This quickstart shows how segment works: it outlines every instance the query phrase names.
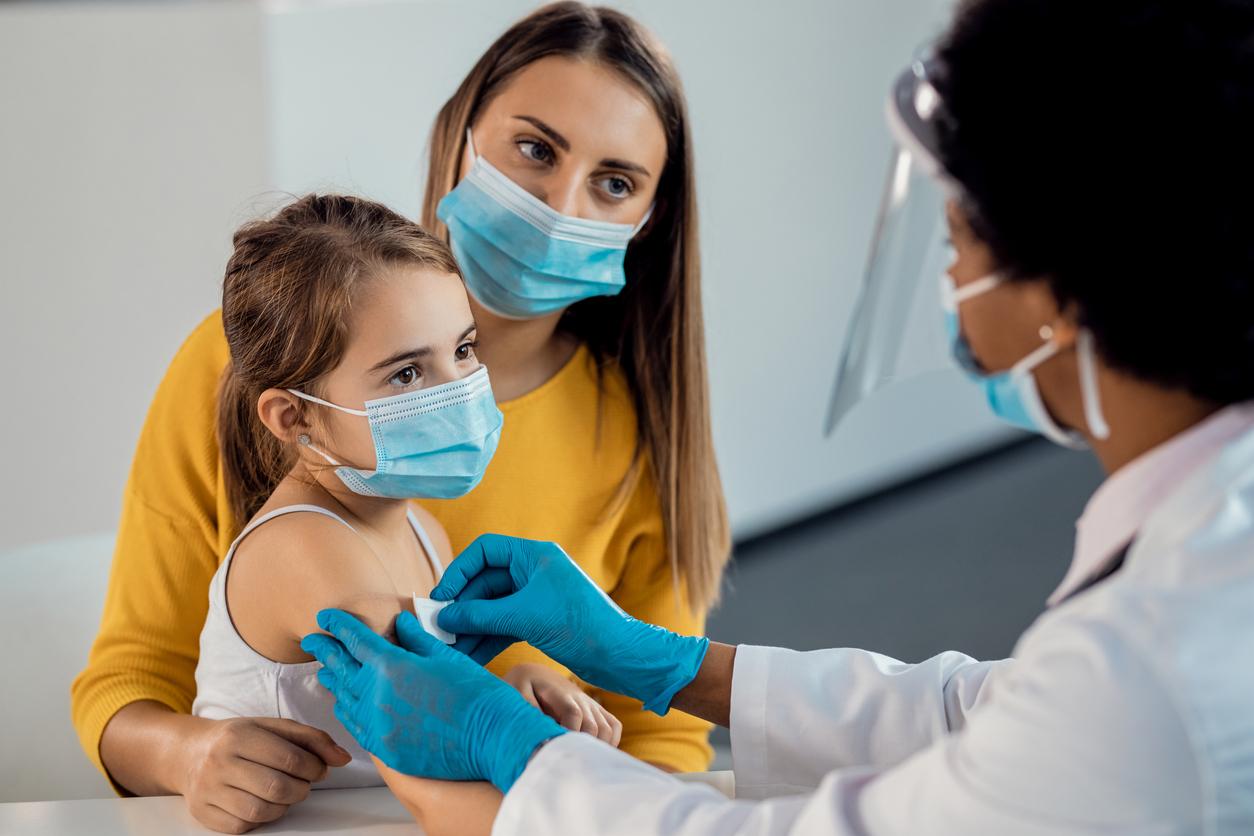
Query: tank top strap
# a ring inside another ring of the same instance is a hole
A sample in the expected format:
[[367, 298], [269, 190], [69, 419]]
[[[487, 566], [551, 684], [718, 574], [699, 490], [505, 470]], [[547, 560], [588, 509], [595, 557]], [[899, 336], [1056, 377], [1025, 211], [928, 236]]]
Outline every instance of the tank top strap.
[[275, 509], [251, 521], [233, 541], [224, 561], [229, 560], [239, 544], [247, 536], [263, 524], [278, 517], [293, 513], [302, 512], [317, 513], [338, 521], [355, 533], [357, 533], [353, 526], [334, 512], [320, 506], [309, 504], [295, 504]]
[[408, 512], [408, 519], [432, 567], [434, 576], [438, 582], [444, 571], [444, 567], [440, 558], [429, 535], [422, 526], [411, 508]]

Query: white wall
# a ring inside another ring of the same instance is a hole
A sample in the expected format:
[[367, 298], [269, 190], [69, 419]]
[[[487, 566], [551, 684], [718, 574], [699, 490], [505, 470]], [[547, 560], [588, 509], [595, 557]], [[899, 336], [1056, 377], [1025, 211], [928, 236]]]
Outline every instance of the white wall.
[[[367, 0], [363, 2], [0, 4], [0, 335], [4, 399], [0, 430], [8, 472], [0, 512], [0, 547], [112, 527], [137, 432], [160, 373], [186, 332], [215, 304], [231, 231], [249, 213], [275, 204], [273, 190], [350, 189], [417, 215], [427, 130], [437, 108], [495, 35], [534, 5], [526, 0]], [[890, 149], [880, 113], [889, 79], [941, 24], [947, 0], [784, 0], [780, 3], [638, 0], [621, 5], [656, 29], [676, 57], [688, 90], [696, 138], [716, 439], [736, 530], [747, 535], [1005, 438], [954, 373], [903, 383], [856, 411], [829, 442], [820, 435], [826, 400], [869, 239]]]
[[215, 305], [231, 232], [250, 208], [249, 199], [266, 186], [261, 19], [250, 3], [136, 4], [0, 3], [0, 345], [0, 442], [5, 475], [0, 478], [0, 549], [32, 541], [114, 528], [122, 491], [138, 431], [160, 374], [184, 336]]

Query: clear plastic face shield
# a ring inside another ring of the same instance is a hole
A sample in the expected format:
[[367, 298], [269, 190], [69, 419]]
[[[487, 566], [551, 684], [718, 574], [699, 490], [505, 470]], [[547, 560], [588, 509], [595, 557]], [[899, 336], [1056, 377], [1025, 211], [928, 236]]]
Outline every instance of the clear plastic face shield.
[[826, 435], [862, 400], [891, 382], [951, 367], [939, 306], [939, 277], [949, 266], [950, 255], [944, 224], [945, 202], [959, 191], [939, 165], [937, 123], [945, 117], [941, 100], [930, 79], [934, 79], [940, 65], [930, 56], [915, 61], [895, 80], [887, 105], [888, 124], [897, 144], [891, 163], [866, 268], [840, 356], [837, 378], [826, 418]]

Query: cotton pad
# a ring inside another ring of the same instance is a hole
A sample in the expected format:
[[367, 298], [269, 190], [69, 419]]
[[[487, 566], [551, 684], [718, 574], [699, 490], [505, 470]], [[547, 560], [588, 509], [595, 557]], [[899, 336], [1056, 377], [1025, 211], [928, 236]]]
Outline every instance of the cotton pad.
[[420, 597], [414, 594], [413, 599], [414, 612], [423, 628], [428, 632], [446, 644], [451, 645], [456, 641], [456, 636], [440, 628], [437, 623], [437, 614], [451, 602], [447, 601], [437, 601], [427, 598]]

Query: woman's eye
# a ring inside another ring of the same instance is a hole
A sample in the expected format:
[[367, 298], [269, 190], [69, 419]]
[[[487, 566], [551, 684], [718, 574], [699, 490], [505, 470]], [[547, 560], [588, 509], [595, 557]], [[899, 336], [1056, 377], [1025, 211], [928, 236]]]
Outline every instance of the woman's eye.
[[393, 385], [402, 386], [410, 386], [418, 380], [420, 375], [415, 366], [410, 365], [403, 368], [396, 373], [390, 378], [389, 383]]
[[458, 361], [462, 361], [472, 358], [474, 355], [475, 343], [471, 342], [463, 344], [456, 349], [455, 356]]
[[546, 164], [552, 162], [554, 156], [552, 150], [546, 143], [536, 140], [520, 140], [516, 143], [523, 156], [530, 160]]
[[633, 184], [625, 178], [617, 176], [608, 176], [601, 179], [599, 182], [603, 190], [612, 197], [619, 199], [625, 198], [631, 195], [634, 190]]

